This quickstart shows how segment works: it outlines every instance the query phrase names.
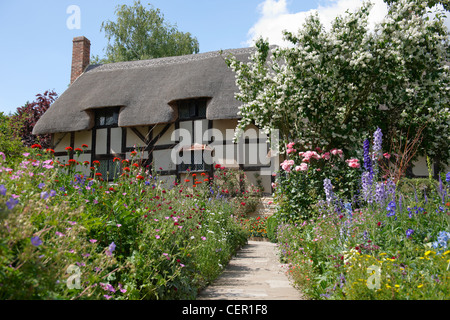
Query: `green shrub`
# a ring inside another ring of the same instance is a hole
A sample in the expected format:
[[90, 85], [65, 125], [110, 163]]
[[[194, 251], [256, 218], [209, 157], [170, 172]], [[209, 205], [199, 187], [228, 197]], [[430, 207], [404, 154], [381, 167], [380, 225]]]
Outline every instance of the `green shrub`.
[[266, 222], [267, 226], [267, 236], [270, 241], [276, 243], [277, 241], [277, 231], [279, 222], [278, 221], [277, 217], [274, 215], [273, 215], [269, 217]]

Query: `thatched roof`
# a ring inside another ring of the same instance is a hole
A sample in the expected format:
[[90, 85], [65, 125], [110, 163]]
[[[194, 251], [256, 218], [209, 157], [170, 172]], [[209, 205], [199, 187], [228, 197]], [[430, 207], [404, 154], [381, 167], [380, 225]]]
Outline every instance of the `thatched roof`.
[[233, 97], [237, 91], [235, 73], [225, 64], [225, 58], [230, 54], [243, 61], [248, 59], [255, 48], [245, 48], [174, 57], [170, 57], [147, 60], [114, 63], [101, 65], [90, 65], [85, 71], [53, 104], [35, 125], [33, 133], [37, 134], [78, 131], [91, 129], [94, 123], [92, 109], [108, 107], [121, 107], [119, 117], [119, 127], [148, 125], [173, 122], [177, 117], [177, 110], [170, 105], [173, 101], [185, 99], [205, 97], [210, 98], [207, 108], [207, 119], [236, 119], [240, 103]]

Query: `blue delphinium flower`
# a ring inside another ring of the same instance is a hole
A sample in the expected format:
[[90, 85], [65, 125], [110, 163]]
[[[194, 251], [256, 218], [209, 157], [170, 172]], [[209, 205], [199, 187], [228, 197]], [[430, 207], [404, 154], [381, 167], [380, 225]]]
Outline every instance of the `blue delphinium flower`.
[[376, 201], [379, 205], [383, 205], [385, 203], [386, 197], [386, 192], [385, 188], [384, 183], [381, 182], [376, 185], [375, 195], [375, 199]]
[[363, 146], [364, 156], [364, 167], [366, 170], [366, 171], [370, 173], [370, 179], [374, 178], [373, 177], [373, 173], [372, 164], [370, 156], [370, 144], [369, 140], [366, 139], [364, 142]]
[[376, 159], [379, 153], [381, 152], [382, 148], [382, 136], [383, 136], [382, 132], [380, 128], [376, 128], [378, 129], [374, 132], [374, 136], [373, 155], [373, 159]]
[[437, 237], [437, 241], [432, 242], [432, 247], [435, 249], [441, 249], [436, 253], [438, 254], [442, 253], [447, 247], [448, 242], [450, 239], [450, 232], [444, 231], [440, 231]]
[[449, 183], [450, 183], [450, 172], [447, 172], [446, 177], [446, 182]]
[[391, 216], [395, 216], [396, 212], [396, 205], [395, 201], [391, 201], [386, 208], [387, 212], [387, 216], [389, 217]]
[[395, 199], [396, 186], [393, 180], [389, 178], [386, 183], [386, 191], [388, 195], [391, 199]]
[[333, 188], [332, 183], [331, 185], [331, 180], [327, 178], [325, 178], [323, 182], [325, 194], [326, 194], [326, 200], [329, 206], [333, 200], [334, 196], [332, 188]]
[[373, 202], [372, 195], [372, 181], [370, 175], [370, 173], [366, 171], [366, 172], [363, 173], [361, 178], [362, 184], [362, 188], [361, 192], [365, 201], [369, 202], [367, 203], [371, 203]]
[[348, 202], [344, 204], [344, 207], [347, 212], [351, 217], [352, 215], [352, 207], [351, 203], [348, 203]]

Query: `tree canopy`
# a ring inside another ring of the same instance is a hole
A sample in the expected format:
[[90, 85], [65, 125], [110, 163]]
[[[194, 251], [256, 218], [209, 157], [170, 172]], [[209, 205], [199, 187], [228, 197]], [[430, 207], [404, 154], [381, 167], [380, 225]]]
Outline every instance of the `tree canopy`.
[[105, 49], [106, 56], [102, 59], [97, 56], [93, 58], [94, 62], [101, 63], [106, 63], [150, 59], [168, 56], [174, 56], [199, 53], [199, 45], [198, 40], [189, 33], [185, 33], [178, 30], [176, 25], [171, 24], [165, 20], [163, 15], [159, 9], [155, 9], [150, 3], [148, 8], [141, 4], [140, 1], [135, 1], [132, 6], [125, 5], [117, 6], [115, 13], [117, 18], [116, 21], [103, 21], [100, 31], [104, 31], [107, 39], [108, 43]]
[[[429, 8], [431, 8], [438, 4], [442, 5], [445, 10], [450, 11], [450, 2], [447, 0], [427, 0], [426, 3]], [[385, 3], [389, 5], [394, 4], [392, 3], [396, 3], [400, 0], [384, 0]]]
[[326, 31], [317, 15], [311, 15], [297, 34], [284, 32], [285, 39], [291, 42], [293, 46], [271, 48], [268, 42], [261, 38], [256, 44], [257, 50], [248, 63], [241, 62], [231, 56], [227, 60], [229, 66], [235, 71], [239, 90], [235, 97], [243, 103], [239, 110], [240, 118], [237, 133], [252, 122], [266, 131], [278, 130], [284, 143], [295, 141], [304, 146], [305, 150], [317, 148], [341, 148], [349, 153], [357, 151], [364, 141], [379, 127], [384, 133], [384, 143], [388, 144], [392, 138], [406, 139], [408, 133], [410, 139], [419, 131], [423, 135], [417, 155], [426, 154], [447, 163], [450, 156], [450, 113], [449, 109], [450, 87], [450, 76], [448, 64], [449, 44], [448, 31], [444, 24], [442, 13], [430, 18], [427, 14], [427, 2], [401, 0], [391, 4], [388, 15], [372, 32], [368, 28], [368, 20], [371, 4], [367, 3], [359, 10], [336, 18], [330, 30]]

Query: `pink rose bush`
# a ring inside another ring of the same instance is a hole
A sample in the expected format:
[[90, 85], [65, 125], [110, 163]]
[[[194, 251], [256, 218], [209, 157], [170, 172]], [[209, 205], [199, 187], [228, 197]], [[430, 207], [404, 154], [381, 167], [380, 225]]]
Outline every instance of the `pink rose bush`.
[[338, 148], [333, 148], [329, 150], [325, 150], [318, 148], [300, 151], [304, 147], [295, 142], [289, 142], [286, 146], [286, 158], [280, 165], [280, 173], [276, 181], [273, 185], [275, 190], [275, 196], [281, 204], [280, 211], [289, 219], [293, 217], [308, 218], [313, 214], [313, 205], [320, 199], [324, 199], [325, 197], [323, 186], [323, 180], [327, 177], [338, 190], [343, 190], [348, 197], [356, 189], [358, 180], [357, 178], [361, 169], [360, 160], [354, 157], [346, 158], [343, 150]]

